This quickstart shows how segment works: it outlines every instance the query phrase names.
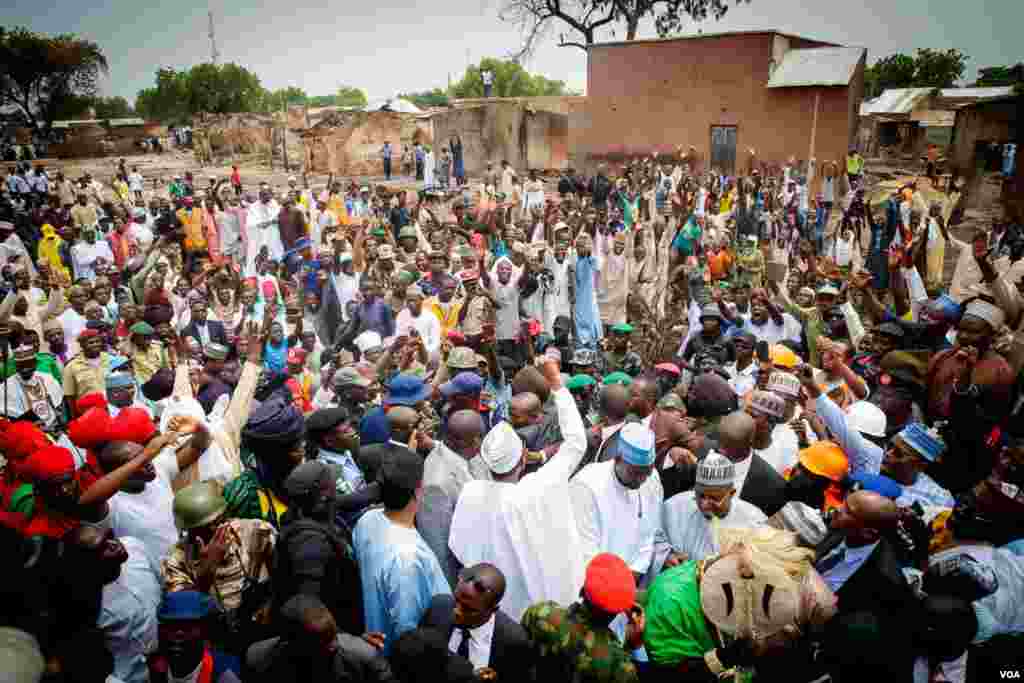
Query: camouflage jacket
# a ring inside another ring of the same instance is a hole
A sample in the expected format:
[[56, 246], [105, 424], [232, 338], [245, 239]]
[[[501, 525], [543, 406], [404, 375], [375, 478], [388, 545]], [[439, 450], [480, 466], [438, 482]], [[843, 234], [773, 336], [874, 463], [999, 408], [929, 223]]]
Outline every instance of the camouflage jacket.
[[571, 683], [638, 683], [637, 671], [630, 657], [611, 630], [604, 626], [592, 625], [586, 608], [579, 602], [565, 608], [549, 601], [533, 605], [523, 614], [522, 625], [538, 650], [538, 680]]

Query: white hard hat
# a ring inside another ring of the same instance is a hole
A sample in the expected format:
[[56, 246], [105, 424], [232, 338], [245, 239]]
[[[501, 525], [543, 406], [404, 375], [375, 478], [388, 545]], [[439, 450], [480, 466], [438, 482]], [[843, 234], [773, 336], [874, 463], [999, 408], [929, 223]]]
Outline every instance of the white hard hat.
[[887, 419], [885, 413], [877, 406], [866, 401], [859, 401], [852, 404], [847, 411], [848, 424], [857, 431], [869, 436], [881, 438], [886, 435]]

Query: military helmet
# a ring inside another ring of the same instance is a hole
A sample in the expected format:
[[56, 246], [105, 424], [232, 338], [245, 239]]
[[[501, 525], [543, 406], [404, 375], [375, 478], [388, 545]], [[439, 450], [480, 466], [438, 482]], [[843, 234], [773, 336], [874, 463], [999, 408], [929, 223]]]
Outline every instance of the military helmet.
[[462, 370], [475, 370], [477, 367], [477, 355], [470, 347], [460, 346], [452, 349], [447, 360], [447, 365], [453, 369]]
[[187, 486], [176, 493], [173, 500], [173, 512], [176, 526], [182, 530], [188, 530], [210, 524], [219, 518], [227, 510], [227, 505], [219, 486], [212, 482], [197, 482]]

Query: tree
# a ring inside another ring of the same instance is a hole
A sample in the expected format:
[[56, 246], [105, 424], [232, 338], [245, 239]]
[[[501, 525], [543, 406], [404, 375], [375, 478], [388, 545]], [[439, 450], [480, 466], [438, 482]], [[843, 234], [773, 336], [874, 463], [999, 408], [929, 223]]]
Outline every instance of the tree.
[[865, 96], [869, 98], [877, 97], [887, 89], [916, 87], [945, 88], [951, 87], [962, 77], [965, 70], [967, 57], [956, 49], [938, 50], [926, 48], [918, 49], [914, 57], [904, 54], [894, 54], [880, 60], [865, 70]]
[[66, 97], [95, 97], [100, 76], [108, 72], [108, 61], [96, 43], [68, 34], [49, 36], [29, 31], [24, 28], [5, 29], [0, 26], [0, 108], [16, 110], [32, 128], [50, 128]]
[[341, 85], [339, 88], [335, 103], [337, 106], [352, 107], [365, 107], [368, 102], [367, 97], [364, 91], [358, 88]]
[[915, 69], [914, 87], [951, 88], [962, 78], [966, 67], [967, 56], [955, 49], [941, 50], [934, 50], [926, 48], [917, 50], [917, 55], [915, 59]]
[[399, 94], [398, 97], [409, 101], [421, 108], [440, 107], [449, 105], [449, 97], [447, 91], [441, 88], [434, 88], [434, 89], [417, 93], [409, 93]]
[[[658, 35], [662, 37], [680, 31], [687, 20], [702, 21], [710, 17], [720, 19], [730, 8], [730, 0], [503, 0], [498, 17], [519, 27], [523, 37], [521, 48], [512, 57], [518, 60], [532, 53], [540, 42], [557, 27], [570, 29], [569, 35], [559, 33], [559, 46], [573, 46], [584, 50], [595, 42], [599, 31], [613, 31], [616, 26], [623, 25], [625, 29], [625, 40], [636, 39], [641, 20], [648, 17], [653, 18]], [[734, 4], [741, 4], [750, 0], [733, 0]]]
[[201, 113], [223, 114], [230, 113], [266, 111], [268, 97], [257, 76], [243, 67], [232, 63], [223, 64], [201, 63], [183, 72], [164, 67], [157, 71], [155, 87], [139, 91], [135, 107], [144, 118], [158, 120], [171, 124], [188, 122], [192, 116]]
[[288, 87], [269, 92], [267, 92], [264, 104], [264, 111], [272, 112], [279, 111], [286, 106], [307, 104], [309, 99], [304, 90], [293, 86]]
[[106, 119], [129, 118], [137, 116], [134, 110], [125, 97], [117, 96], [110, 97], [97, 97], [92, 104], [98, 119]]
[[484, 96], [484, 91], [481, 72], [489, 69], [494, 75], [492, 95], [496, 97], [532, 97], [546, 95], [562, 95], [569, 94], [563, 81], [551, 80], [539, 75], [532, 75], [515, 61], [485, 58], [478, 65], [469, 67], [461, 80], [450, 87], [449, 95], [454, 98], [478, 98]]

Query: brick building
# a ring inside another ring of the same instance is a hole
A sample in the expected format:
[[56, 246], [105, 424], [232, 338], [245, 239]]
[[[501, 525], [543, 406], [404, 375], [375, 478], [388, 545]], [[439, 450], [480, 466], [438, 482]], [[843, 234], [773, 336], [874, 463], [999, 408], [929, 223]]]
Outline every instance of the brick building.
[[780, 164], [790, 157], [841, 160], [855, 141], [859, 109], [863, 94], [866, 51], [771, 31], [695, 35], [690, 37], [593, 44], [588, 50], [588, 87], [586, 100], [570, 110], [570, 162], [577, 168], [591, 170], [600, 161], [615, 162], [635, 156], [674, 152], [678, 146], [694, 146], [705, 167], [712, 165], [732, 172], [747, 170], [749, 149], [754, 149], [759, 163]]

